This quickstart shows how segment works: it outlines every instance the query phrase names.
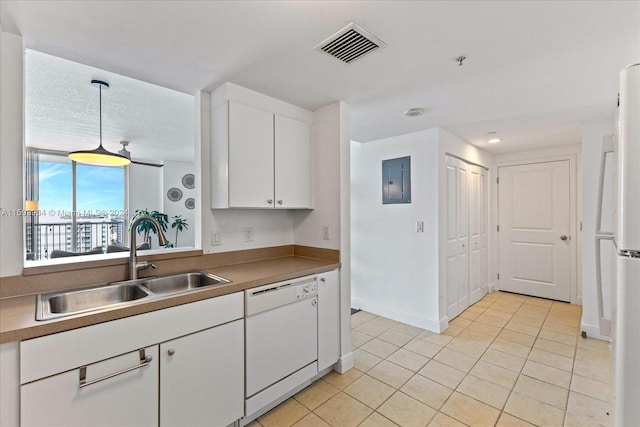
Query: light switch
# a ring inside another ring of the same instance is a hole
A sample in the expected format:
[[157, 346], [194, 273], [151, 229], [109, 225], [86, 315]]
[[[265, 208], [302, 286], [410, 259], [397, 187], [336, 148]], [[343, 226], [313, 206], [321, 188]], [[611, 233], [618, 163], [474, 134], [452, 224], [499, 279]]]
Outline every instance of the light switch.
[[416, 231], [421, 233], [424, 232], [424, 222], [422, 221], [417, 221], [416, 226]]

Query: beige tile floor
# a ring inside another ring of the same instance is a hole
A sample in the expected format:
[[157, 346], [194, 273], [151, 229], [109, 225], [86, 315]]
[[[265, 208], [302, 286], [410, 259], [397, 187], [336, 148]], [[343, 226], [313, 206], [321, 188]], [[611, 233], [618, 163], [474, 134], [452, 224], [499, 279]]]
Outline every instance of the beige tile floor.
[[320, 426], [490, 426], [607, 426], [613, 424], [608, 414], [609, 350], [607, 343], [579, 336], [580, 306], [513, 294], [496, 292], [486, 296], [454, 319], [444, 334], [437, 334], [365, 312], [359, 312], [352, 316], [352, 341], [355, 357], [355, 368], [342, 375], [332, 372], [250, 424], [251, 427]]

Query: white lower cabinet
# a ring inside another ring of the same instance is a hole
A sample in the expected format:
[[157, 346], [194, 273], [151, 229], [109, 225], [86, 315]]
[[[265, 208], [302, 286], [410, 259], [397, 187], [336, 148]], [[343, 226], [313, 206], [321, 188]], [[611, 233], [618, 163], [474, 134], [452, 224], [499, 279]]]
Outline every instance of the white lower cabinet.
[[160, 426], [226, 426], [241, 418], [244, 410], [244, 321], [242, 319], [160, 344]]
[[20, 342], [20, 417], [22, 426], [204, 426], [225, 427], [244, 416], [244, 297], [242, 292], [231, 294], [37, 338]]
[[22, 385], [21, 390], [21, 426], [158, 426], [158, 347], [154, 346], [95, 363]]
[[322, 371], [336, 363], [340, 356], [340, 299], [339, 270], [334, 270], [329, 272], [318, 274], [318, 371]]
[[[19, 356], [20, 426], [202, 426], [225, 427], [245, 416], [245, 339], [244, 292], [227, 295], [20, 342], [13, 353], [16, 365]], [[314, 336], [304, 347], [310, 352], [306, 360], [313, 362], [317, 352], [317, 361], [296, 372], [298, 384], [306, 381], [336, 363], [340, 355], [340, 293], [339, 270], [318, 274], [317, 316], [303, 322], [317, 329], [317, 344]], [[246, 357], [259, 361], [265, 351], [247, 348]], [[286, 322], [301, 322], [300, 314], [292, 311], [279, 320]], [[267, 330], [260, 339], [268, 346], [276, 341]], [[271, 398], [257, 404], [247, 416], [272, 402]], [[286, 356], [287, 342], [277, 342], [281, 346]], [[313, 304], [315, 300], [308, 299], [299, 304]], [[278, 397], [291, 390], [283, 387]], [[299, 341], [306, 337], [306, 331], [302, 331]]]

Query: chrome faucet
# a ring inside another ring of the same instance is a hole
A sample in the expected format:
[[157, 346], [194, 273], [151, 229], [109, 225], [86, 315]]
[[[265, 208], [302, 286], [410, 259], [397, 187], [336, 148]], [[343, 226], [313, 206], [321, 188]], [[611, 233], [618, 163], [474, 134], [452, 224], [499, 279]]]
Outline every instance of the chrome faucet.
[[133, 221], [130, 226], [130, 247], [129, 266], [130, 280], [134, 280], [138, 278], [138, 270], [145, 269], [151, 267], [156, 268], [155, 264], [145, 261], [141, 262], [137, 262], [136, 227], [143, 221], [150, 221], [155, 226], [158, 236], [159, 245], [164, 247], [167, 243], [167, 240], [158, 221], [154, 218], [149, 216], [142, 216]]

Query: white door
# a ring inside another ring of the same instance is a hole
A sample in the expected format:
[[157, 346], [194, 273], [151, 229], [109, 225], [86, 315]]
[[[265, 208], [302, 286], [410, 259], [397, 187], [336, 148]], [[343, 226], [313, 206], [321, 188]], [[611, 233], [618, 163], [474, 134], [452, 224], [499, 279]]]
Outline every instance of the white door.
[[446, 270], [447, 296], [447, 316], [452, 319], [469, 306], [469, 268], [468, 245], [468, 165], [456, 158], [447, 155], [446, 175], [447, 197], [447, 238], [446, 249], [447, 253]]
[[275, 208], [308, 208], [310, 204], [310, 149], [309, 124], [279, 115], [275, 115]]
[[160, 345], [160, 426], [227, 426], [244, 415], [244, 344], [243, 335], [245, 322], [242, 319], [167, 342]]
[[274, 155], [273, 151], [274, 125], [273, 113], [235, 102], [229, 102], [229, 206], [239, 208], [254, 208], [273, 207], [274, 189]]
[[473, 304], [478, 301], [487, 293], [488, 281], [488, 246], [487, 219], [488, 212], [487, 193], [487, 170], [478, 166], [469, 166], [469, 236], [470, 240], [469, 249], [469, 304]]
[[570, 169], [569, 160], [503, 167], [499, 167], [499, 255], [500, 289], [512, 292], [563, 301], [570, 301], [571, 291], [571, 259], [572, 237], [570, 233]]

